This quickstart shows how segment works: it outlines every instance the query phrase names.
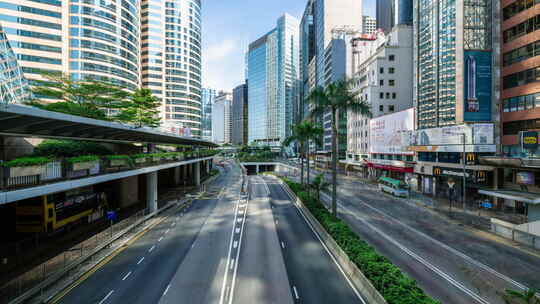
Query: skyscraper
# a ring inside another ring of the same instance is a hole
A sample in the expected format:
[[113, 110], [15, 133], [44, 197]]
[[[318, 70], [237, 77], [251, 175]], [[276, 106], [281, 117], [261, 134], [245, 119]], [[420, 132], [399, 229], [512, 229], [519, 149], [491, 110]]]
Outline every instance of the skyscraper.
[[154, 94], [162, 100], [161, 115], [164, 123], [172, 124], [190, 129], [193, 136], [198, 138], [202, 137], [201, 122], [202, 118], [201, 51], [201, 0], [181, 0], [162, 2], [158, 2], [150, 0], [142, 0], [142, 82], [143, 86], [151, 89]]
[[219, 144], [226, 144], [231, 143], [231, 136], [232, 120], [231, 118], [232, 94], [227, 92], [220, 91], [214, 102], [212, 109], [212, 141]]
[[243, 84], [238, 86], [233, 90], [232, 113], [232, 123], [231, 138], [232, 144], [239, 145], [248, 145], [248, 84]]
[[370, 16], [363, 16], [362, 19], [363, 20], [362, 23], [363, 33], [366, 34], [373, 34], [376, 32], [377, 28], [377, 23], [376, 19]]
[[413, 21], [413, 0], [377, 0], [376, 7], [376, 13], [377, 29], [381, 29], [386, 33], [390, 32], [395, 25], [401, 24], [408, 25], [412, 25]]
[[217, 91], [213, 89], [207, 88], [203, 88], [202, 93], [202, 121], [201, 125], [202, 131], [202, 139], [210, 141], [212, 140], [212, 108], [214, 103], [217, 96]]
[[39, 72], [61, 72], [71, 75], [75, 80], [90, 77], [103, 78], [128, 89], [134, 89], [139, 86], [140, 66], [139, 62], [140, 36], [140, 3], [136, 0], [126, 0], [120, 5], [110, 2], [100, 2], [88, 1], [71, 3], [54, 0], [44, 1], [22, 0], [5, 0], [0, 7], [0, 20], [25, 75], [30, 80], [40, 78]]
[[250, 44], [247, 56], [248, 93], [249, 97], [248, 114], [248, 141], [262, 144], [280, 146], [282, 141], [290, 134], [294, 116], [293, 110], [297, 97], [297, 80], [299, 76], [299, 44], [298, 40], [299, 30], [299, 23], [297, 19], [286, 14], [278, 19], [276, 28]]
[[28, 84], [21, 69], [18, 64], [16, 56], [11, 47], [6, 35], [5, 34], [1, 25], [0, 26], [0, 103], [20, 103], [30, 96], [28, 88]]

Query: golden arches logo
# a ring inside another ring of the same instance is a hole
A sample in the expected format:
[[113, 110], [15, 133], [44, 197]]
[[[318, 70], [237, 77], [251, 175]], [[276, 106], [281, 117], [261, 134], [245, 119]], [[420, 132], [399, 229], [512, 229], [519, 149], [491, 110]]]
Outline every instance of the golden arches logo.
[[434, 172], [434, 175], [441, 175], [442, 171], [440, 168], [435, 168], [433, 172]]

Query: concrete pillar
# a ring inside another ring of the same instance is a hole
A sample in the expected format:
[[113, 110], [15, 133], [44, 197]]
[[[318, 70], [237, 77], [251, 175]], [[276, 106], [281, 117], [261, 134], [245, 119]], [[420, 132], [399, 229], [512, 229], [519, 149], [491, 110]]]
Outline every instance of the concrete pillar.
[[210, 174], [211, 170], [211, 160], [207, 160], [206, 163], [207, 174]]
[[180, 177], [181, 173], [180, 171], [180, 167], [175, 167], [174, 170], [174, 184], [175, 186], [180, 184], [180, 179], [181, 181]]
[[146, 181], [147, 187], [147, 207], [149, 211], [149, 212], [154, 213], [153, 212], [157, 211], [158, 207], [157, 202], [158, 197], [157, 180], [158, 176], [157, 171], [146, 174], [148, 180]]
[[193, 173], [194, 182], [195, 186], [200, 186], [201, 181], [200, 177], [201, 169], [201, 162], [197, 162], [193, 164], [194, 175]]

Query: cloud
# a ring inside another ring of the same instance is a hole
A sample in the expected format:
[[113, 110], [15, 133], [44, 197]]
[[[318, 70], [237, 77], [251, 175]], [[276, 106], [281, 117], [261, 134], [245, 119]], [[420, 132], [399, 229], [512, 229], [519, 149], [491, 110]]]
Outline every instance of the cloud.
[[244, 45], [240, 39], [225, 38], [219, 42], [209, 45], [203, 49], [203, 86], [219, 90], [232, 90], [234, 87], [243, 83], [244, 73], [244, 56], [245, 50]]

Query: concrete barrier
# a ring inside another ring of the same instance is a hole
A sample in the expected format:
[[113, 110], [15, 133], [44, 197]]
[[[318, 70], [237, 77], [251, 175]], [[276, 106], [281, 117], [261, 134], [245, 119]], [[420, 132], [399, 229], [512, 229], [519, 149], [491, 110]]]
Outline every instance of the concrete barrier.
[[333, 238], [312, 214], [309, 210], [287, 185], [280, 178], [278, 182], [282, 185], [304, 217], [333, 255], [349, 279], [365, 299], [367, 303], [374, 304], [388, 304], [383, 297], [375, 288], [370, 281], [360, 270], [356, 265], [341, 248]]

